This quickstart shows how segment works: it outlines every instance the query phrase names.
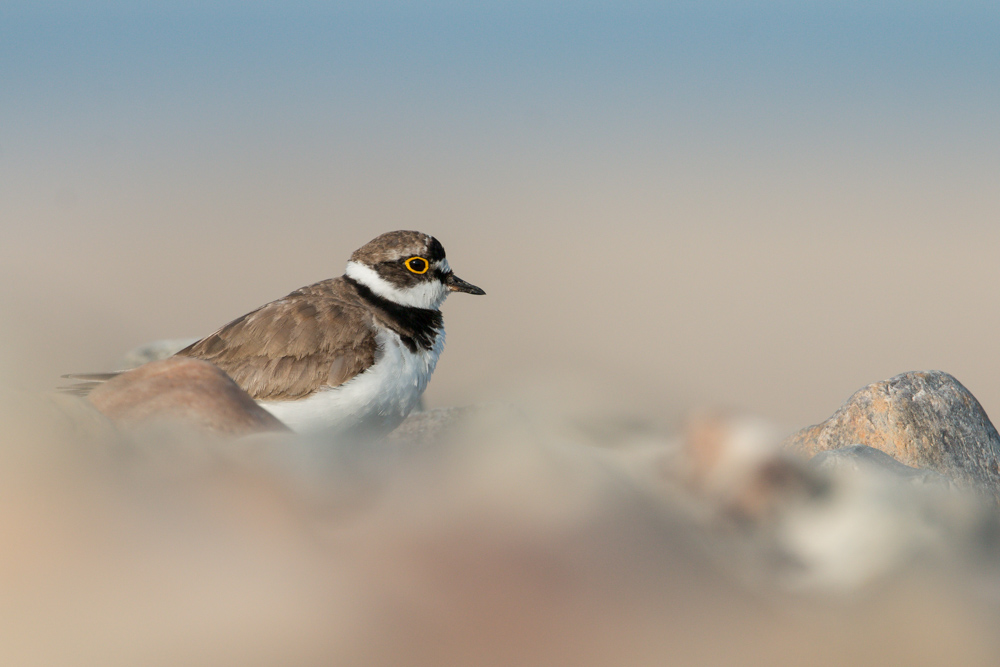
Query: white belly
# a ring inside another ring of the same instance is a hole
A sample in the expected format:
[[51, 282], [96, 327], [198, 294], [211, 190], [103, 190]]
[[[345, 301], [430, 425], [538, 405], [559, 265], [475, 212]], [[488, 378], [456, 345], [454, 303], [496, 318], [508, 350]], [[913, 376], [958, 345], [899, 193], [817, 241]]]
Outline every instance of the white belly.
[[387, 331], [380, 332], [377, 337], [380, 353], [378, 360], [372, 367], [338, 387], [319, 391], [303, 399], [284, 401], [260, 401], [259, 405], [297, 432], [307, 434], [361, 434], [384, 435], [399, 425], [417, 404], [433, 372], [444, 345], [445, 334], [442, 329], [430, 350], [418, 350], [414, 354], [404, 345], [397, 334]]

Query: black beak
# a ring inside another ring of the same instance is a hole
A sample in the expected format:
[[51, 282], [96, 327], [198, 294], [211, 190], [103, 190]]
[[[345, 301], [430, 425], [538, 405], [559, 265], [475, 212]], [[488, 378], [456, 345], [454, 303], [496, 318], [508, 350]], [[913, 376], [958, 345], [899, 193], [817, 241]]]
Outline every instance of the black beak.
[[443, 281], [450, 291], [457, 292], [463, 292], [475, 295], [485, 295], [485, 291], [480, 288], [469, 283], [459, 278], [453, 273], [449, 273]]

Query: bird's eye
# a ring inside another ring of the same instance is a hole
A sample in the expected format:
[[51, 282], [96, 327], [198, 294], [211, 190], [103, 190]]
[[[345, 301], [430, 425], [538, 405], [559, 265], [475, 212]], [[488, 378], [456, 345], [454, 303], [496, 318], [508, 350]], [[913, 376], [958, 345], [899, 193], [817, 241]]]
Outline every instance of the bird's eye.
[[408, 270], [416, 274], [423, 274], [427, 272], [429, 268], [429, 264], [427, 260], [421, 257], [411, 257], [405, 261], [405, 265]]

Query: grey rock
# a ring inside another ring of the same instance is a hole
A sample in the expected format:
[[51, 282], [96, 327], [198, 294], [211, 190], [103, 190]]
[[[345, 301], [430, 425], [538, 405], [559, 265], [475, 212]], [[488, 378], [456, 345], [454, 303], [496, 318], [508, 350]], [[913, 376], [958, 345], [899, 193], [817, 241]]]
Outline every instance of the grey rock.
[[802, 430], [788, 438], [783, 445], [789, 449], [809, 456], [859, 443], [881, 451], [898, 462], [914, 468], [933, 470], [947, 477], [959, 486], [980, 491], [1000, 501], [1000, 436], [976, 398], [952, 376], [940, 371], [905, 373], [861, 389], [825, 422]]

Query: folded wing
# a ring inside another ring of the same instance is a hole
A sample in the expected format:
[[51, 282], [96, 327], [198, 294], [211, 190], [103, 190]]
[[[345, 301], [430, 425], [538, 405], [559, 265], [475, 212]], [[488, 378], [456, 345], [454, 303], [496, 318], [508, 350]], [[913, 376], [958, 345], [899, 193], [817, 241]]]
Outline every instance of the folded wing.
[[223, 370], [256, 400], [293, 400], [302, 398], [321, 388], [339, 386], [361, 373], [374, 364], [378, 351], [374, 328], [367, 311], [341, 290], [334, 289], [335, 279], [304, 288], [240, 317], [176, 354], [210, 361]]

